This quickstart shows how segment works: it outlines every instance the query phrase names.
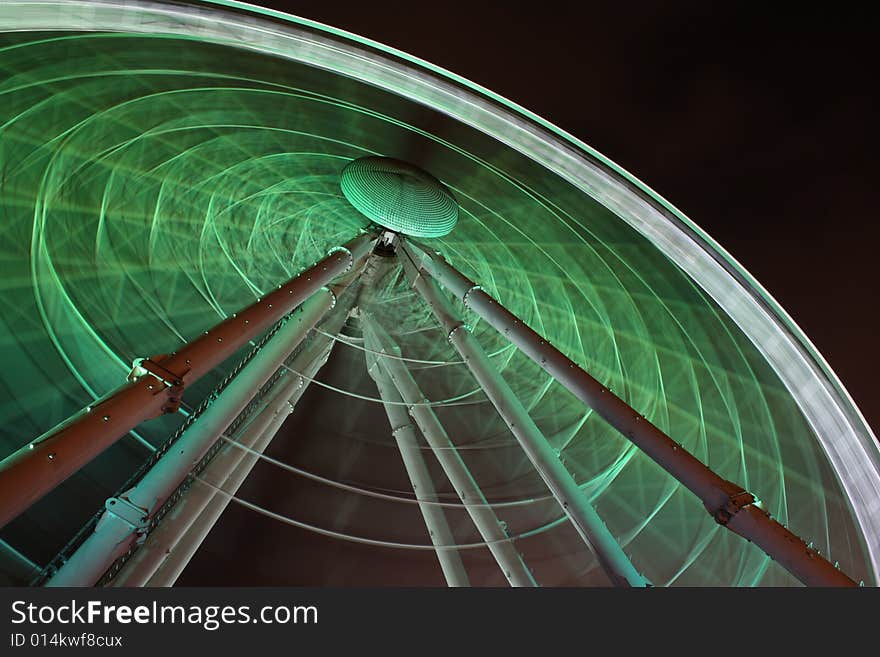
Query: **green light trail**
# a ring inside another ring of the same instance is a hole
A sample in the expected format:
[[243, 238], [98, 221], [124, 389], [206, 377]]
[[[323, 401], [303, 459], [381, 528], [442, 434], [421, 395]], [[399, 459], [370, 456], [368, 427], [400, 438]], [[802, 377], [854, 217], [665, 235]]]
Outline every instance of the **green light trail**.
[[[367, 223], [340, 191], [340, 176], [348, 162], [366, 156], [385, 156], [415, 162], [447, 186], [460, 205], [457, 221], [439, 205], [437, 225], [418, 216], [398, 218], [428, 244], [723, 477], [743, 483], [760, 496], [769, 510], [857, 580], [873, 581], [871, 563], [845, 491], [813, 427], [772, 362], [725, 308], [650, 239], [606, 205], [529, 156], [437, 109], [353, 78], [260, 52], [178, 35], [132, 33], [10, 32], [0, 34], [0, 356], [0, 458], [121, 383], [134, 358], [167, 353], [316, 261]], [[756, 548], [718, 529], [690, 494], [475, 316], [466, 316], [476, 335], [639, 568], [656, 584], [762, 585], [791, 584], [793, 579]], [[495, 501], [542, 499], [546, 493], [483, 398], [452, 403], [474, 392], [474, 384], [430, 315], [397, 271], [376, 283], [368, 309], [394, 338], [442, 422], [452, 428]], [[88, 511], [68, 520], [62, 542], [145, 457], [144, 445], [126, 438], [58, 492], [82, 494]], [[538, 504], [515, 533], [527, 534], [559, 517], [550, 506]], [[168, 416], [143, 425], [142, 438], [157, 445], [179, 422]], [[13, 545], [40, 524], [45, 505], [2, 534]], [[377, 401], [353, 388], [327, 391], [351, 411]], [[223, 377], [220, 370], [186, 392], [194, 404]], [[384, 534], [376, 527], [369, 535], [400, 543], [425, 543], [417, 535]], [[341, 339], [335, 348], [363, 360], [362, 345]], [[302, 523], [327, 526], [317, 518], [295, 518]], [[52, 549], [30, 547], [42, 560]], [[392, 437], [363, 437], [390, 446]]]

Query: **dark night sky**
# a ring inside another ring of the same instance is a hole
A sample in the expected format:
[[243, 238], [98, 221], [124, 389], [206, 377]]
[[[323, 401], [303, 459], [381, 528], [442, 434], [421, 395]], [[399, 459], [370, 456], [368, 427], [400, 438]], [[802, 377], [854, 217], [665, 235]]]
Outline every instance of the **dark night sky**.
[[870, 62], [874, 56], [874, 39], [867, 16], [831, 17], [799, 5], [793, 15], [769, 14], [753, 3], [659, 2], [539, 3], [528, 13], [505, 3], [346, 3], [263, 0], [263, 4], [346, 29], [409, 52], [490, 88], [564, 128], [636, 175], [691, 217], [741, 262], [793, 316], [840, 377], [875, 430], [880, 426], [880, 404], [875, 397], [874, 373], [880, 366], [877, 323], [877, 219], [874, 178], [878, 139]]

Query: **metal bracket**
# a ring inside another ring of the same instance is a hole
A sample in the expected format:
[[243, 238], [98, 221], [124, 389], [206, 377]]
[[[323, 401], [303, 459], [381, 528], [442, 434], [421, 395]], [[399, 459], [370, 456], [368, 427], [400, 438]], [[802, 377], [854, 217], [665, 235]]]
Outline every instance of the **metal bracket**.
[[172, 386], [167, 389], [168, 395], [167, 401], [163, 405], [161, 410], [166, 414], [170, 414], [177, 413], [181, 403], [184, 390], [184, 384]]
[[396, 248], [399, 241], [399, 236], [396, 232], [386, 229], [381, 232], [376, 245], [374, 248], [373, 253], [378, 256], [387, 257], [393, 257], [396, 253]]
[[156, 378], [170, 387], [183, 385], [183, 377], [186, 373], [182, 375], [178, 375], [164, 368], [156, 361], [164, 359], [167, 355], [163, 354], [158, 356], [154, 356], [148, 359], [144, 359], [139, 363], [141, 367]]
[[738, 492], [728, 495], [727, 500], [722, 506], [714, 510], [710, 510], [711, 515], [715, 518], [716, 522], [721, 525], [727, 525], [731, 518], [744, 507], [756, 503], [756, 499], [751, 493], [741, 490]]
[[143, 533], [149, 525], [148, 511], [137, 506], [125, 498], [119, 497], [110, 497], [105, 502], [105, 508], [107, 513], [129, 525], [136, 532]]
[[131, 371], [127, 377], [129, 381], [135, 381], [145, 375], [149, 374], [164, 385], [167, 392], [168, 398], [162, 409], [163, 413], [168, 414], [176, 413], [180, 406], [185, 385], [183, 380], [189, 369], [180, 376], [161, 366], [160, 362], [166, 358], [168, 354], [161, 354], [147, 358], [138, 358], [133, 362]]

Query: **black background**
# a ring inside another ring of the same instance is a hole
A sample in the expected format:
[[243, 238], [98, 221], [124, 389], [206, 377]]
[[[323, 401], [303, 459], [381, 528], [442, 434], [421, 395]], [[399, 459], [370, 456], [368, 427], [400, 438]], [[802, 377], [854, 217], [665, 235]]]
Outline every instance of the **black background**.
[[651, 186], [707, 231], [755, 276], [792, 316], [832, 366], [874, 429], [880, 425], [880, 410], [874, 382], [880, 363], [878, 339], [877, 209], [874, 195], [878, 136], [875, 126], [876, 38], [867, 15], [859, 15], [854, 6], [764, 3], [662, 2], [505, 3], [485, 2], [303, 2], [260, 0], [263, 5], [339, 27], [393, 46], [468, 78], [526, 107], [591, 145]]

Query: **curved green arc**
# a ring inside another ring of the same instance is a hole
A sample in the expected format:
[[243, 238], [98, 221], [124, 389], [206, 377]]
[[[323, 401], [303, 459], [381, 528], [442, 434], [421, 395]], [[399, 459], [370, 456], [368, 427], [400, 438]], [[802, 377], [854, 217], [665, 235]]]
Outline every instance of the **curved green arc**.
[[[527, 312], [533, 315], [533, 319], [538, 325], [548, 317], [547, 312], [552, 309], [556, 313], [562, 313], [558, 316], [551, 314], [549, 318], [556, 323], [555, 325], [558, 329], [558, 322], [565, 319], [561, 316], [566, 313], [558, 308], [553, 309], [550, 304], [542, 302], [541, 307], [543, 309], [544, 315], [535, 303], [539, 294], [546, 293], [550, 288], [537, 278], [543, 272], [531, 272], [530, 270], [529, 274], [534, 273], [534, 276], [529, 275], [525, 277], [524, 282], [529, 287], [516, 293], [520, 295], [522, 302], [534, 305]], [[240, 235], [229, 232], [227, 227], [222, 227], [215, 221], [216, 217], [214, 215], [220, 212], [224, 212], [230, 209], [233, 196], [237, 197], [237, 195], [230, 194], [230, 198], [226, 198], [224, 194], [220, 194], [216, 197], [218, 205], [222, 205], [215, 211], [212, 210], [208, 212], [208, 217], [211, 221], [211, 225], [210, 229], [213, 229], [211, 240], [212, 243], [219, 243], [220, 248], [223, 249], [228, 261], [234, 262], [235, 252], [226, 250], [232, 243], [226, 237], [235, 237], [237, 240]], [[486, 230], [490, 234], [491, 242], [484, 245], [490, 247], [496, 245], [503, 248], [509, 256], [515, 258], [517, 253], [521, 253], [524, 247], [520, 244], [509, 246], [501, 239], [501, 235], [504, 231], [497, 233], [495, 231], [498, 227], [496, 220], [505, 221], [506, 219], [504, 212], [500, 212], [493, 218], [481, 213], [473, 217], [475, 223], [482, 223], [483, 218], [488, 221], [484, 225]], [[639, 340], [640, 329], [636, 319], [632, 325], [628, 324], [622, 328], [621, 332], [617, 337], [621, 337], [626, 341]], [[576, 327], [578, 331], [576, 338], [579, 342], [581, 351], [586, 352], [591, 348], [591, 342], [594, 343], [596, 337], [592, 334], [581, 336], [580, 331], [581, 327]], [[551, 262], [556, 263], [556, 259], [560, 258], [560, 254], [564, 257], [568, 257], [571, 255], [563, 252], [554, 244], [550, 244], [547, 251], [542, 251], [547, 259]], [[270, 203], [255, 203], [260, 217], [264, 211], [269, 212], [275, 209]], [[177, 210], [182, 209], [185, 211], [189, 208], [198, 207], [193, 204], [193, 199], [190, 197], [184, 197], [182, 201], [184, 204], [181, 208], [179, 200]], [[720, 401], [725, 404], [727, 400], [726, 393], [720, 388], [727, 386], [731, 384], [726, 377], [719, 388]], [[667, 408], [668, 404], [660, 404], [660, 399], [655, 398], [658, 403], [657, 408], [659, 413], [666, 413], [667, 415], [673, 411], [672, 407]], [[584, 297], [596, 296], [595, 300], [601, 303], [606, 293], [612, 293], [613, 289], [609, 288], [606, 290], [601, 290], [601, 294], [593, 295], [588, 294]], [[617, 361], [619, 367], [622, 363], [617, 341], [611, 339], [610, 344], [617, 354]], [[596, 259], [605, 266], [608, 266], [608, 259], [606, 254], [597, 252]], [[499, 270], [499, 285], [502, 285], [504, 280], [510, 280], [510, 275], [506, 272]], [[533, 391], [535, 395], [542, 394], [540, 389], [526, 382], [526, 390]], [[159, 214], [160, 206], [163, 211], [167, 211], [163, 204], [156, 200], [155, 205], [156, 217], [163, 216]], [[205, 266], [200, 267], [194, 267], [193, 274], [197, 276], [200, 273], [204, 278], [205, 272]], [[578, 274], [570, 280], [573, 285], [577, 285], [577, 278], [584, 275], [578, 269]], [[468, 249], [462, 252], [462, 257], [465, 258], [474, 253], [473, 249]], [[621, 280], [619, 284], [622, 286], [630, 285], [629, 279], [632, 278], [628, 276], [626, 280]], [[682, 325], [681, 330], [684, 332], [685, 336], [689, 335], [689, 329], [687, 325]], [[690, 381], [692, 386], [694, 383], [693, 378], [693, 366], [694, 362], [690, 363], [691, 369]], [[489, 213], [494, 213], [496, 208], [485, 207], [485, 211]], [[245, 6], [238, 3], [219, 3], [231, 6], [235, 5], [240, 7]], [[700, 408], [701, 414], [703, 410], [699, 397], [695, 402]], [[553, 292], [563, 289], [563, 286], [559, 285], [552, 288]], [[658, 394], [663, 395], [662, 387], [666, 382], [660, 381], [661, 388]], [[271, 248], [275, 248], [276, 244], [271, 242], [266, 245]], [[663, 356], [659, 352], [651, 355], [655, 358]], [[118, 205], [119, 199], [118, 193], [113, 199]], [[173, 225], [168, 228], [172, 231], [180, 228]], [[569, 143], [576, 145], [576, 140], [568, 139]], [[566, 296], [565, 299], [570, 306], [572, 300]], [[583, 327], [588, 331], [591, 330], [590, 324]], [[233, 44], [238, 47], [247, 46], [247, 44]], [[590, 149], [586, 148], [580, 149], [589, 154]], [[474, 204], [478, 204], [480, 199], [472, 199]], [[535, 400], [541, 399], [543, 404], [543, 397], [535, 396]], [[550, 409], [544, 408], [543, 413], [551, 412]], [[169, 179], [174, 182], [173, 176], [175, 172], [171, 171], [172, 175]], [[155, 223], [150, 226], [155, 229], [159, 227]], [[206, 248], [206, 244], [200, 244], [200, 249]], [[633, 367], [632, 363], [626, 362], [627, 367]], [[711, 418], [707, 418], [702, 422], [711, 422]], [[224, 232], [222, 238], [219, 230], [222, 228]], [[499, 261], [498, 266], [502, 266], [506, 263]], [[620, 299], [624, 303], [628, 303], [627, 299]], [[685, 361], [683, 366], [687, 367], [689, 363]], [[705, 436], [699, 440], [705, 443]], [[588, 321], [596, 321], [591, 316]], [[166, 245], [160, 243], [159, 247], [165, 247]], [[79, 160], [74, 157], [74, 164]], [[224, 43], [224, 45], [234, 45], [231, 43]], [[301, 242], [297, 242], [297, 248], [300, 246]], [[612, 248], [610, 255], [615, 254]], [[609, 165], [610, 170], [616, 168]], [[634, 275], [638, 276], [638, 272], [633, 272]], [[455, 79], [455, 76], [450, 76], [450, 79]], [[544, 129], [551, 130], [546, 125]], [[655, 507], [654, 511], [655, 513], [659, 510]], [[221, 184], [225, 181], [218, 179]], [[606, 317], [605, 322], [611, 321]], [[208, 227], [203, 225], [202, 230]], [[418, 100], [415, 98], [410, 98], [410, 100]], [[737, 434], [743, 430], [738, 429]], [[171, 210], [176, 209], [171, 205]], [[242, 192], [248, 191], [242, 188]], [[199, 203], [203, 197], [199, 197]], [[495, 220], [495, 224], [489, 222]], [[384, 49], [383, 52], [388, 51], [388, 49]], [[674, 381], [670, 383], [677, 385]], [[272, 53], [277, 56], [279, 53]], [[188, 257], [189, 254], [182, 254]], [[2, 15], [2, 10], [0, 10], [0, 15]], [[343, 31], [338, 31], [341, 35]], [[529, 113], [519, 113], [526, 115]], [[256, 230], [256, 225], [252, 228]], [[217, 189], [212, 190], [216, 193]], [[201, 194], [203, 189], [198, 192]], [[293, 19], [284, 19], [288, 21]], [[645, 190], [648, 187], [643, 186]], [[151, 258], [153, 254], [151, 249]], [[399, 94], [403, 97], [406, 95]], [[191, 262], [186, 265], [190, 266]], [[394, 91], [392, 88], [388, 90]], [[597, 157], [593, 159], [601, 159]], [[734, 340], [732, 344], [736, 344]], [[137, 165], [137, 160], [134, 164]], [[189, 275], [189, 270], [186, 274]], [[735, 456], [740, 456], [734, 453]], [[212, 39], [205, 39], [209, 41]], [[532, 394], [531, 392], [525, 394]], [[173, 184], [171, 189], [173, 190]], [[782, 502], [784, 508], [784, 502]], [[588, 230], [588, 228], [583, 229]]]
[[658, 203], [692, 231], [708, 247], [707, 251], [718, 255], [736, 270], [750, 288], [756, 290], [773, 311], [807, 348], [811, 357], [829, 378], [835, 383], [839, 393], [846, 396], [866, 429], [870, 432], [870, 427], [833, 370], [815, 346], [787, 312], [750, 272], [692, 219], [653, 189], [617, 163], [565, 130], [513, 101], [453, 72], [406, 52], [357, 34], [303, 17], [236, 0], [199, 0], [206, 4], [225, 6], [267, 16], [271, 18], [298, 24], [362, 44], [399, 58], [463, 86], [498, 103], [538, 124], [591, 156], [623, 177]]

